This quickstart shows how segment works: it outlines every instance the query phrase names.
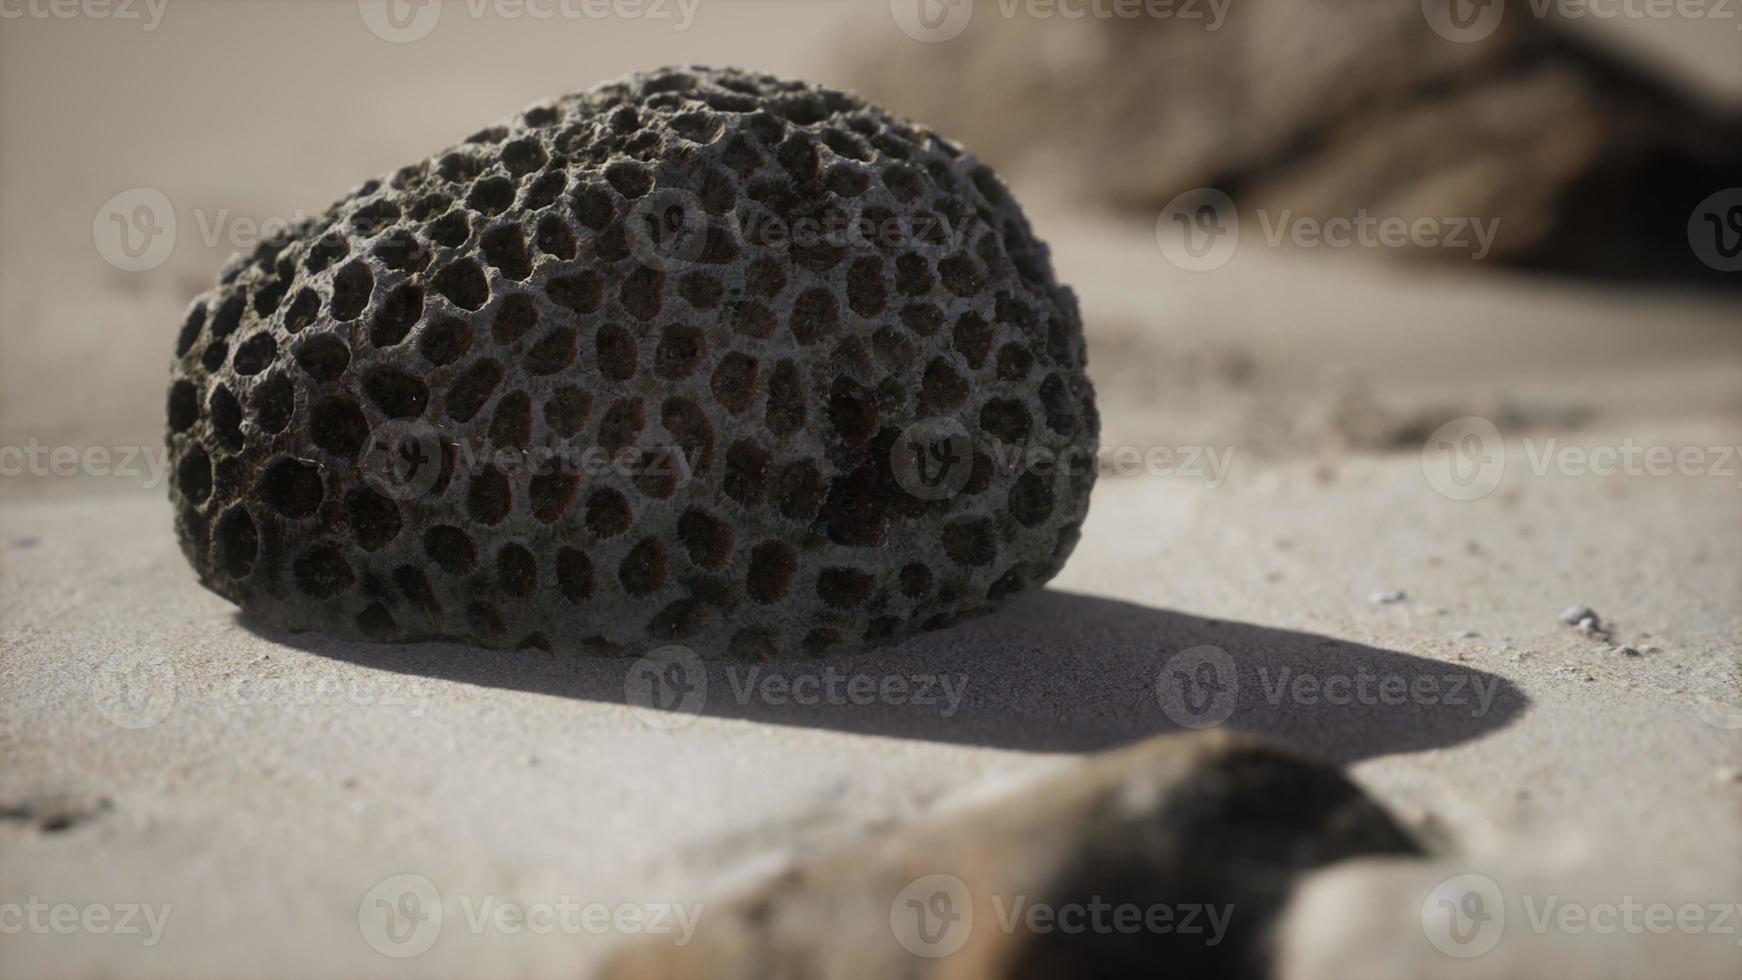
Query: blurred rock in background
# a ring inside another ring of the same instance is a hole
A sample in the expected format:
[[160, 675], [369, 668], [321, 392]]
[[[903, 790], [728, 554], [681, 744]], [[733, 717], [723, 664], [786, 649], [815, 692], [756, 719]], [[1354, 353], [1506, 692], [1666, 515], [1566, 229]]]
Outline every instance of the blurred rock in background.
[[[1737, 283], [1703, 263], [1689, 246], [1690, 216], [1712, 192], [1742, 185], [1742, 95], [1729, 90], [1723, 54], [1700, 56], [1697, 41], [1668, 54], [1629, 42], [1655, 25], [1538, 17], [1538, 4], [1462, 4], [1458, 21], [1423, 0], [1262, 0], [1157, 6], [1169, 16], [1061, 16], [1060, 9], [1007, 0], [979, 4], [961, 35], [935, 44], [880, 30], [881, 43], [852, 46], [853, 82], [865, 94], [960, 140], [1005, 173], [1040, 172], [1080, 198], [1153, 218], [1180, 194], [1211, 187], [1229, 195], [1243, 218], [1262, 218], [1271, 232], [1285, 221], [1398, 217], [1496, 222], [1491, 248], [1466, 235], [1468, 246], [1380, 250], [1419, 257], [1486, 258], [1507, 265], [1601, 276]], [[1734, 22], [1682, 23], [1686, 33], [1734, 30]], [[1728, 58], [1742, 50], [1742, 38], [1730, 38]]]
[[665, 936], [627, 946], [600, 980], [719, 980], [907, 978], [933, 980], [1015, 980], [1165, 975], [1243, 979], [1276, 976], [1271, 960], [1273, 925], [1297, 879], [1319, 867], [1358, 857], [1418, 855], [1421, 849], [1390, 816], [1336, 769], [1261, 740], [1218, 730], [1158, 737], [1063, 767], [1048, 779], [1012, 792], [991, 792], [936, 818], [791, 867], [746, 893], [710, 907], [691, 943], [675, 945]]

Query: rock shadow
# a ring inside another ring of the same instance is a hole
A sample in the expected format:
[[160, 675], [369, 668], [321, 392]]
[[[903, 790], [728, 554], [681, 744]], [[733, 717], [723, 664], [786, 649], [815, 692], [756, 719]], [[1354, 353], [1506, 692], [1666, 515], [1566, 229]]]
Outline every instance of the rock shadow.
[[244, 625], [274, 641], [360, 666], [458, 682], [622, 705], [659, 727], [676, 728], [699, 716], [1040, 752], [1086, 752], [1116, 747], [1169, 731], [1220, 726], [1269, 736], [1338, 762], [1451, 746], [1505, 726], [1529, 702], [1505, 679], [1479, 669], [1308, 633], [1205, 618], [1114, 600], [1048, 589], [1022, 597], [999, 612], [881, 650], [820, 660], [753, 664], [678, 659], [667, 662], [556, 656], [536, 650], [490, 651], [449, 643], [365, 644]]

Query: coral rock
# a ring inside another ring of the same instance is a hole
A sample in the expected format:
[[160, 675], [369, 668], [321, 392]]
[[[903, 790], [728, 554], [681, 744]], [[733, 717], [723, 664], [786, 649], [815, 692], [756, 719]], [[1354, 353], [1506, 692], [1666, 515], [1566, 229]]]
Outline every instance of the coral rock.
[[431, 158], [366, 183], [319, 218], [230, 261], [214, 289], [195, 300], [179, 338], [167, 411], [173, 499], [182, 547], [204, 583], [269, 625], [383, 640], [433, 638], [621, 656], [681, 643], [708, 657], [807, 656], [877, 645], [986, 611], [1053, 576], [1071, 551], [1086, 510], [1098, 427], [1075, 296], [1055, 282], [1047, 252], [996, 175], [956, 145], [845, 93], [743, 72], [694, 68], [648, 72], [535, 106]]

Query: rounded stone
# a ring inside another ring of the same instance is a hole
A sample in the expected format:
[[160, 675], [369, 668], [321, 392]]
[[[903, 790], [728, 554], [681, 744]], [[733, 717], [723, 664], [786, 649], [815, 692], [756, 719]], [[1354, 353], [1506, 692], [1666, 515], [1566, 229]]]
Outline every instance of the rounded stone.
[[536, 105], [438, 154], [363, 184], [325, 213], [231, 261], [182, 322], [172, 374], [167, 432], [178, 537], [201, 581], [266, 624], [370, 641], [443, 638], [490, 647], [632, 655], [679, 643], [706, 657], [816, 656], [884, 644], [986, 612], [1053, 577], [1074, 547], [1094, 480], [1098, 424], [1076, 301], [1001, 180], [960, 146], [847, 93], [742, 71], [690, 67], [649, 71]]

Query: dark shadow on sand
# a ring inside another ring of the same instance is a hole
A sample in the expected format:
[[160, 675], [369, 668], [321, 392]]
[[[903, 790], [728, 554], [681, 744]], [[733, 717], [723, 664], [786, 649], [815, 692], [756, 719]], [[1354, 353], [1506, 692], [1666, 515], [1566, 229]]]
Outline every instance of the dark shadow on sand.
[[997, 613], [881, 650], [829, 659], [759, 665], [713, 662], [685, 673], [680, 662], [656, 673], [632, 660], [557, 656], [535, 650], [493, 651], [446, 643], [373, 645], [243, 625], [279, 643], [365, 667], [546, 695], [628, 705], [626, 681], [635, 680], [638, 700], [663, 697], [662, 705], [698, 704], [702, 716], [1031, 751], [1076, 752], [1116, 747], [1154, 734], [1216, 725], [1261, 734], [1339, 762], [1453, 745], [1503, 727], [1529, 702], [1512, 684], [1482, 670], [1316, 635], [1206, 618], [1049, 589], [1022, 597]]

